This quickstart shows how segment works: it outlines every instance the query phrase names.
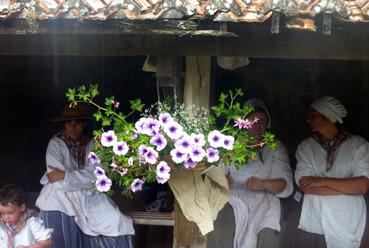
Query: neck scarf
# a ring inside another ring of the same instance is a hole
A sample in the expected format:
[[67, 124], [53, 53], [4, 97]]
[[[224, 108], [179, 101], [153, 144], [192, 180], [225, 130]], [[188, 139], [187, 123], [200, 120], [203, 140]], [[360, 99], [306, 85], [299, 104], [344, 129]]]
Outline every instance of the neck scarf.
[[334, 162], [334, 154], [335, 152], [344, 141], [351, 137], [351, 136], [352, 135], [345, 131], [342, 130], [338, 132], [338, 133], [333, 140], [329, 140], [324, 137], [324, 136], [317, 132], [312, 135], [312, 138], [323, 147], [324, 151], [325, 149], [327, 153], [326, 163], [327, 161], [327, 172], [331, 169]]
[[78, 166], [79, 169], [83, 169], [85, 166], [85, 156], [87, 143], [88, 139], [84, 136], [82, 137], [81, 141], [75, 141], [68, 137], [67, 136], [65, 130], [61, 130], [56, 136], [62, 139], [65, 143], [70, 151], [77, 162]]

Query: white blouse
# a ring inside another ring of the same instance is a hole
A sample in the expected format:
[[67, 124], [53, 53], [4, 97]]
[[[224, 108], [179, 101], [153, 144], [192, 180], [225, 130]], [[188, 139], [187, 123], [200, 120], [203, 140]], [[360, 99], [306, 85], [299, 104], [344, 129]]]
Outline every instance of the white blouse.
[[4, 227], [2, 223], [0, 221], [0, 248], [8, 248], [7, 244], [8, 240], [8, 239], [5, 228]]
[[[50, 239], [53, 231], [53, 229], [49, 229], [44, 226], [43, 222], [40, 218], [36, 217], [32, 217], [27, 220], [25, 225], [13, 238], [14, 243], [12, 247], [17, 247], [21, 245], [26, 246], [32, 245], [39, 241]], [[0, 226], [0, 248], [8, 248], [7, 244], [8, 242], [8, 238], [5, 227]]]
[[[299, 228], [308, 232], [325, 235], [326, 242], [328, 248], [350, 248], [359, 247], [365, 226], [366, 218], [366, 207], [363, 195], [338, 195], [324, 196], [305, 194], [304, 197], [302, 211], [299, 224]], [[314, 139], [310, 138], [306, 139], [300, 143], [296, 152], [297, 164], [295, 175], [295, 179], [298, 185], [299, 180], [304, 176], [330, 177], [337, 178], [348, 178], [361, 176], [365, 176], [369, 178], [369, 144], [366, 140], [359, 136], [352, 136], [342, 144], [334, 154], [334, 162], [332, 167], [328, 172], [327, 169], [326, 159], [327, 153]]]
[[44, 185], [36, 202], [37, 207], [44, 211], [60, 211], [69, 216], [74, 216], [77, 224], [85, 234], [93, 236], [104, 235], [109, 236], [134, 235], [134, 230], [131, 218], [122, 214], [116, 204], [105, 194], [93, 190], [95, 177], [94, 173], [95, 167], [88, 159], [88, 155], [94, 146], [91, 140], [86, 149], [86, 165], [84, 169], [79, 169], [77, 162], [62, 139], [55, 136], [49, 142], [46, 154], [46, 165], [54, 167], [64, 171], [65, 175], [64, 180], [51, 183], [48, 181], [47, 174], [50, 170], [48, 167], [46, 172], [41, 179], [41, 184]]
[[[262, 151], [262, 160], [259, 158], [250, 162], [238, 170], [232, 166], [228, 172], [232, 178], [231, 195], [230, 203], [234, 210], [236, 226], [234, 244], [234, 248], [253, 248], [257, 246], [257, 236], [258, 232], [265, 228], [269, 228], [280, 231], [280, 220], [281, 210], [279, 198], [284, 198], [289, 196], [293, 190], [293, 179], [289, 161], [287, 150], [281, 142], [277, 142], [277, 147], [274, 151], [265, 146]], [[245, 182], [252, 177], [267, 179], [283, 179], [287, 182], [285, 189], [276, 195], [264, 191], [250, 190], [245, 189]]]

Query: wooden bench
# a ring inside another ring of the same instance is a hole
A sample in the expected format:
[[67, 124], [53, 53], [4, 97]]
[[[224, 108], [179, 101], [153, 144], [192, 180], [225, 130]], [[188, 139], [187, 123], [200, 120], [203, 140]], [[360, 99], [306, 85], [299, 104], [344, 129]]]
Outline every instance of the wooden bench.
[[133, 211], [131, 212], [125, 212], [125, 214], [129, 216], [133, 219], [133, 223], [139, 225], [147, 225], [166, 226], [174, 226], [174, 216], [173, 212], [168, 213], [166, 212], [143, 212]]
[[123, 213], [129, 216], [133, 219], [134, 224], [139, 225], [169, 226], [173, 226], [173, 243], [172, 247], [175, 248], [189, 247], [198, 248], [207, 248], [207, 236], [202, 236], [196, 224], [187, 220], [183, 214], [177, 202], [174, 205], [174, 211], [170, 213], [158, 212], [138, 212], [132, 211]]

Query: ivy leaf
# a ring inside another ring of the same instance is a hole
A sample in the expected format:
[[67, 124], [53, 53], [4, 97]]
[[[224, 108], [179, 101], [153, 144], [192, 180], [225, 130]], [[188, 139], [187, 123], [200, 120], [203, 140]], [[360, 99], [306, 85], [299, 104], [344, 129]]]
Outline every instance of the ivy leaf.
[[83, 94], [81, 97], [83, 101], [87, 101], [89, 98], [88, 94]]
[[91, 98], [93, 98], [97, 96], [99, 94], [98, 89], [98, 85], [91, 85], [90, 88], [90, 94]]
[[100, 130], [94, 130], [93, 132], [93, 136], [96, 137], [100, 137], [102, 133]]
[[107, 106], [111, 106], [114, 102], [114, 96], [110, 96], [112, 97], [107, 97], [105, 100], [105, 105]]
[[156, 172], [154, 171], [148, 171], [146, 177], [146, 181], [149, 182], [149, 183], [154, 181], [156, 177]]
[[241, 156], [237, 156], [235, 160], [236, 160], [235, 166], [238, 170], [239, 169], [246, 163], [246, 159], [245, 155], [239, 155]]
[[239, 88], [236, 88], [236, 96], [240, 96], [240, 97], [244, 96], [244, 92]]
[[74, 89], [70, 88], [69, 88], [66, 94], [67, 97], [70, 102], [71, 100], [71, 102], [75, 100], [75, 94], [76, 90], [73, 88]]
[[86, 89], [86, 86], [85, 85], [81, 85], [80, 87], [79, 85], [78, 91], [81, 93], [85, 93]]
[[105, 113], [108, 117], [109, 116], [113, 115], [114, 111], [109, 107], [106, 111]]
[[103, 116], [105, 117], [102, 117], [102, 126], [110, 126], [111, 122], [111, 120], [107, 117]]
[[144, 106], [144, 105], [141, 101], [141, 99], [137, 99], [133, 100], [130, 100], [131, 108], [133, 110], [135, 110], [139, 112], [142, 112], [142, 110]]
[[223, 93], [222, 92], [219, 98], [219, 100], [221, 103], [225, 103], [225, 102], [228, 97], [228, 95]]
[[98, 112], [96, 112], [92, 115], [95, 117], [96, 121], [100, 121], [98, 120], [102, 119], [102, 114], [99, 110]]
[[223, 111], [223, 108], [220, 106], [214, 106], [210, 109], [212, 109], [217, 117], [221, 116]]
[[210, 125], [215, 125], [216, 121], [215, 117], [211, 115], [208, 117], [208, 121]]

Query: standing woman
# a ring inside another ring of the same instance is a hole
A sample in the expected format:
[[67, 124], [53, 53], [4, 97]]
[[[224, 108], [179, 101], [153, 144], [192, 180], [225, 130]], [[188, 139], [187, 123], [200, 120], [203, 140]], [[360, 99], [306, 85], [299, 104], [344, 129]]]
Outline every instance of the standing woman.
[[46, 171], [40, 181], [43, 187], [35, 205], [41, 209], [40, 215], [48, 228], [54, 228], [53, 237], [53, 248], [128, 248], [132, 246], [130, 235], [134, 235], [132, 220], [120, 212], [118, 208], [107, 195], [93, 190], [95, 177], [94, 173], [95, 167], [88, 158], [89, 154], [93, 147], [93, 140], [85, 134], [88, 122], [91, 118], [87, 105], [80, 104], [65, 106], [61, 116], [52, 120], [64, 123], [64, 128], [51, 138], [46, 153]]
[[[335, 98], [328, 96], [323, 96], [312, 103], [308, 112], [307, 121], [312, 132], [312, 136], [302, 141], [298, 147], [296, 154], [297, 162], [295, 177], [296, 182], [304, 193], [302, 210], [298, 228], [313, 234], [307, 234], [308, 238], [324, 239], [328, 248], [352, 248], [359, 247], [365, 226], [366, 218], [366, 208], [363, 194], [369, 189], [369, 143], [362, 137], [350, 134], [339, 128], [336, 123], [342, 124], [347, 112], [344, 106]], [[309, 240], [303, 239], [303, 243], [309, 243]], [[303, 244], [295, 244], [303, 248]]]

